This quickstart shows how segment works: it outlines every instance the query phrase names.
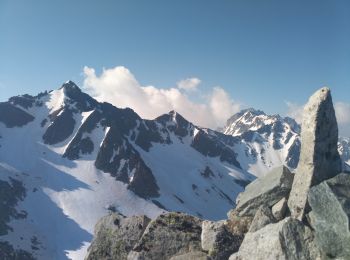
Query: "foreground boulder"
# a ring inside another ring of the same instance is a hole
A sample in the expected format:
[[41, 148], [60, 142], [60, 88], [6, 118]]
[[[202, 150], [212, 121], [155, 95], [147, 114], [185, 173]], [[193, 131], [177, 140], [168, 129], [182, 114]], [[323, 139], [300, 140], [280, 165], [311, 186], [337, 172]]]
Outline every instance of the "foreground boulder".
[[180, 255], [175, 256], [170, 258], [170, 260], [211, 260], [211, 258], [205, 253], [201, 251], [195, 251], [191, 252]]
[[151, 222], [148, 226], [143, 235], [128, 256], [128, 259], [138, 260], [145, 259], [169, 259], [174, 256], [178, 256], [193, 252], [202, 252], [201, 245], [202, 220], [196, 217], [181, 213], [176, 213], [174, 212], [161, 215]]
[[88, 250], [88, 254], [85, 260], [113, 260], [126, 259], [128, 254], [139, 240], [150, 221], [150, 219], [145, 216], [135, 216], [127, 218], [117, 213], [113, 213], [102, 218], [97, 224], [95, 228], [95, 238]]
[[286, 198], [282, 198], [281, 200], [272, 207], [272, 213], [276, 220], [278, 220], [278, 221], [284, 218], [285, 215], [287, 210], [287, 202]]
[[208, 253], [212, 260], [227, 259], [230, 255], [238, 250], [240, 245], [243, 238], [242, 236], [230, 232], [227, 226], [227, 221], [225, 220], [216, 222], [212, 221], [203, 221], [202, 226], [201, 241], [202, 249]]
[[350, 209], [350, 175], [343, 173], [316, 186], [312, 187], [309, 193], [308, 200], [312, 210], [309, 214], [310, 223], [315, 231], [316, 241], [317, 245], [325, 256], [336, 259], [350, 259], [350, 233], [349, 229]]
[[248, 185], [246, 187], [245, 191], [239, 194], [237, 201], [237, 206], [234, 211], [238, 213], [239, 216], [249, 216], [253, 217], [258, 209], [263, 203], [270, 207], [277, 203], [283, 198], [288, 196], [292, 186], [293, 180], [293, 175], [286, 166], [281, 166], [271, 171], [261, 178], [257, 179]]
[[319, 183], [326, 179], [333, 177], [341, 171], [342, 163], [337, 149], [338, 135], [338, 128], [330, 91], [328, 88], [322, 88], [311, 96], [304, 109], [301, 134], [301, 152], [299, 162], [294, 179], [292, 190], [289, 197], [288, 204], [292, 217], [302, 220], [304, 216], [304, 212], [307, 207], [307, 197], [310, 187]]
[[230, 256], [229, 260], [248, 260], [252, 259], [257, 260], [276, 259], [283, 260], [316, 259], [317, 257], [313, 252], [313, 244], [310, 243], [309, 232], [305, 230], [305, 228], [303, 224], [297, 220], [287, 218], [275, 224], [270, 224], [255, 232], [248, 232], [246, 235], [238, 252]]
[[255, 215], [250, 226], [249, 231], [250, 232], [254, 232], [264, 227], [269, 224], [277, 222], [276, 221], [276, 220], [272, 213], [270, 208], [265, 205], [262, 205], [258, 210]]

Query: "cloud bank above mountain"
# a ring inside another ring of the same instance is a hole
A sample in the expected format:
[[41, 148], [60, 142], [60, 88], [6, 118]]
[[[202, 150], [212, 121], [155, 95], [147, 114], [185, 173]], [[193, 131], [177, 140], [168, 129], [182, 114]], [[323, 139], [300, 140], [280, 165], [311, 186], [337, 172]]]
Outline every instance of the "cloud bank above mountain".
[[[122, 66], [118, 66], [113, 68], [104, 69], [100, 75], [96, 75], [95, 68], [84, 67], [84, 89], [95, 98], [100, 101], [108, 102], [120, 108], [130, 107], [143, 118], [152, 119], [172, 110], [176, 111], [192, 122], [200, 126], [212, 128], [222, 127], [230, 116], [240, 111], [241, 107], [240, 103], [233, 100], [227, 92], [222, 87], [216, 86], [210, 89], [209, 93], [203, 92], [200, 88], [201, 79], [195, 78], [191, 78], [183, 79], [177, 82], [174, 87], [167, 88], [163, 88], [152, 86], [142, 86], [128, 69]], [[189, 93], [196, 95], [195, 101], [190, 97]]]

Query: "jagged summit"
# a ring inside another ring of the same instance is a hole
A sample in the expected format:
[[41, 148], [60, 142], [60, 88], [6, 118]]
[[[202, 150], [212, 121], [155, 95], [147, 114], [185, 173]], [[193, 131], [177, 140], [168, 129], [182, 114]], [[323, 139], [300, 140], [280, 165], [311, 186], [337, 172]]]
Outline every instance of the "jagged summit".
[[81, 92], [81, 89], [76, 85], [78, 84], [74, 84], [76, 83], [70, 80], [66, 81], [65, 84], [64, 82], [60, 88], [61, 89], [69, 90], [73, 90]]
[[262, 111], [250, 108], [241, 111], [233, 116], [227, 121], [227, 125], [221, 130], [224, 134], [236, 137], [240, 139], [248, 146], [246, 151], [245, 156], [249, 166], [249, 170], [259, 176], [270, 169], [279, 165], [284, 164], [292, 168], [296, 168], [299, 159], [300, 143], [299, 136], [300, 130], [300, 126], [296, 123], [294, 119], [286, 117], [284, 118], [278, 115], [268, 115]]
[[171, 128], [178, 134], [182, 135], [183, 136], [187, 135], [190, 129], [191, 128], [195, 128], [195, 126], [186, 119], [180, 114], [173, 110], [168, 113], [160, 116], [154, 120], [164, 125], [168, 125]]
[[273, 124], [278, 121], [286, 121], [281, 116], [277, 115], [268, 115], [264, 113], [264, 112], [260, 110], [256, 110], [252, 108], [248, 108], [241, 111], [232, 116], [227, 122], [223, 130], [224, 133], [230, 135], [234, 136], [238, 136], [247, 131], [251, 130], [255, 131], [265, 127], [267, 125]]

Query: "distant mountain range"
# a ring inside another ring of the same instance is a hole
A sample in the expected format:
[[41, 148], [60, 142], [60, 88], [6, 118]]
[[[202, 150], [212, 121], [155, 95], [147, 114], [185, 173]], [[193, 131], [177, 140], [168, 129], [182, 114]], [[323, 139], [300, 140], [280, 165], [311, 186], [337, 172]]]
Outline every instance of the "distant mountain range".
[[[174, 111], [152, 120], [141, 119], [131, 108], [121, 109], [106, 103], [101, 103], [84, 93], [72, 82], [67, 81], [61, 88], [35, 96], [25, 95], [13, 97], [6, 102], [0, 103], [0, 200], [4, 202], [0, 207], [0, 251], [6, 256], [19, 256], [25, 259], [35, 258], [42, 259], [83, 259], [92, 236], [94, 225], [99, 218], [111, 211], [116, 211], [124, 215], [145, 214], [153, 218], [165, 210], [186, 212], [207, 219], [223, 219], [226, 212], [235, 206], [235, 200], [246, 184], [274, 167], [285, 164], [292, 169], [298, 165], [300, 146], [300, 127], [293, 119], [276, 115], [270, 116], [261, 111], [250, 109], [244, 110], [232, 116], [228, 121], [222, 132], [196, 126]], [[350, 139], [343, 138], [338, 142], [345, 168], [350, 161]]]

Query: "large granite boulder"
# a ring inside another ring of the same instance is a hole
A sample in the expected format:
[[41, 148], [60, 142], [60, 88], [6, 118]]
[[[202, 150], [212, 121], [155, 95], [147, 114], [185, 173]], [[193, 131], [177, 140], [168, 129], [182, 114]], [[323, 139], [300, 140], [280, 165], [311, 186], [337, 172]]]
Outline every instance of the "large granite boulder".
[[182, 213], [177, 213], [173, 212], [160, 215], [155, 220], [151, 221], [140, 240], [138, 242], [134, 247], [133, 251], [129, 252], [128, 259], [138, 260], [145, 259], [165, 259], [163, 260], [169, 259], [174, 256], [183, 255], [187, 253], [198, 251], [202, 251], [201, 244], [202, 220], [196, 217]]
[[279, 202], [274, 205], [271, 210], [273, 215], [276, 219], [278, 221], [284, 218], [286, 214], [287, 208], [287, 202], [286, 198], [282, 198]]
[[113, 213], [104, 217], [96, 224], [95, 231], [95, 238], [89, 248], [86, 260], [118, 260], [127, 259], [128, 254], [141, 237], [148, 224], [151, 220], [145, 216], [135, 216], [127, 218], [117, 213]]
[[226, 219], [218, 222], [208, 221], [203, 221], [202, 226], [201, 241], [202, 249], [207, 252], [211, 259], [216, 260], [227, 259], [230, 255], [238, 250], [240, 245], [242, 241], [242, 235], [236, 235], [228, 230], [227, 223]]
[[318, 185], [311, 188], [308, 197], [308, 201], [312, 210], [309, 214], [309, 219], [312, 226], [315, 231], [316, 243], [324, 255], [331, 258], [342, 259], [350, 259], [350, 233], [349, 229], [350, 211], [350, 175], [343, 173], [329, 180], [325, 181]]
[[302, 220], [304, 216], [304, 212], [307, 207], [307, 197], [310, 187], [334, 176], [340, 172], [342, 166], [340, 157], [337, 149], [338, 135], [338, 128], [330, 91], [328, 88], [322, 88], [311, 96], [308, 102], [304, 108], [301, 135], [301, 150], [299, 162], [294, 179], [292, 190], [289, 197], [288, 204], [292, 217]]
[[187, 253], [184, 254], [171, 257], [170, 260], [212, 260], [212, 258], [210, 257], [205, 253], [201, 251], [195, 251]]
[[240, 216], [249, 216], [253, 217], [258, 209], [263, 203], [270, 207], [274, 205], [284, 197], [288, 197], [290, 191], [292, 186], [293, 180], [293, 175], [286, 166], [282, 166], [277, 168], [276, 168], [262, 177], [257, 179], [248, 185], [246, 187], [244, 192], [240, 193], [238, 197], [236, 202], [237, 206], [234, 210]]
[[316, 254], [310, 253], [314, 250], [310, 240], [309, 233], [300, 221], [289, 218], [287, 218], [275, 224], [270, 224], [262, 228], [255, 232], [248, 232], [245, 237], [238, 252], [230, 256], [229, 260], [252, 260], [250, 259], [259, 260], [273, 259], [286, 260], [309, 260], [317, 258]]
[[254, 232], [264, 227], [269, 224], [277, 222], [276, 221], [276, 220], [272, 213], [271, 209], [265, 205], [262, 205], [257, 211], [251, 223], [249, 230], [249, 232]]

